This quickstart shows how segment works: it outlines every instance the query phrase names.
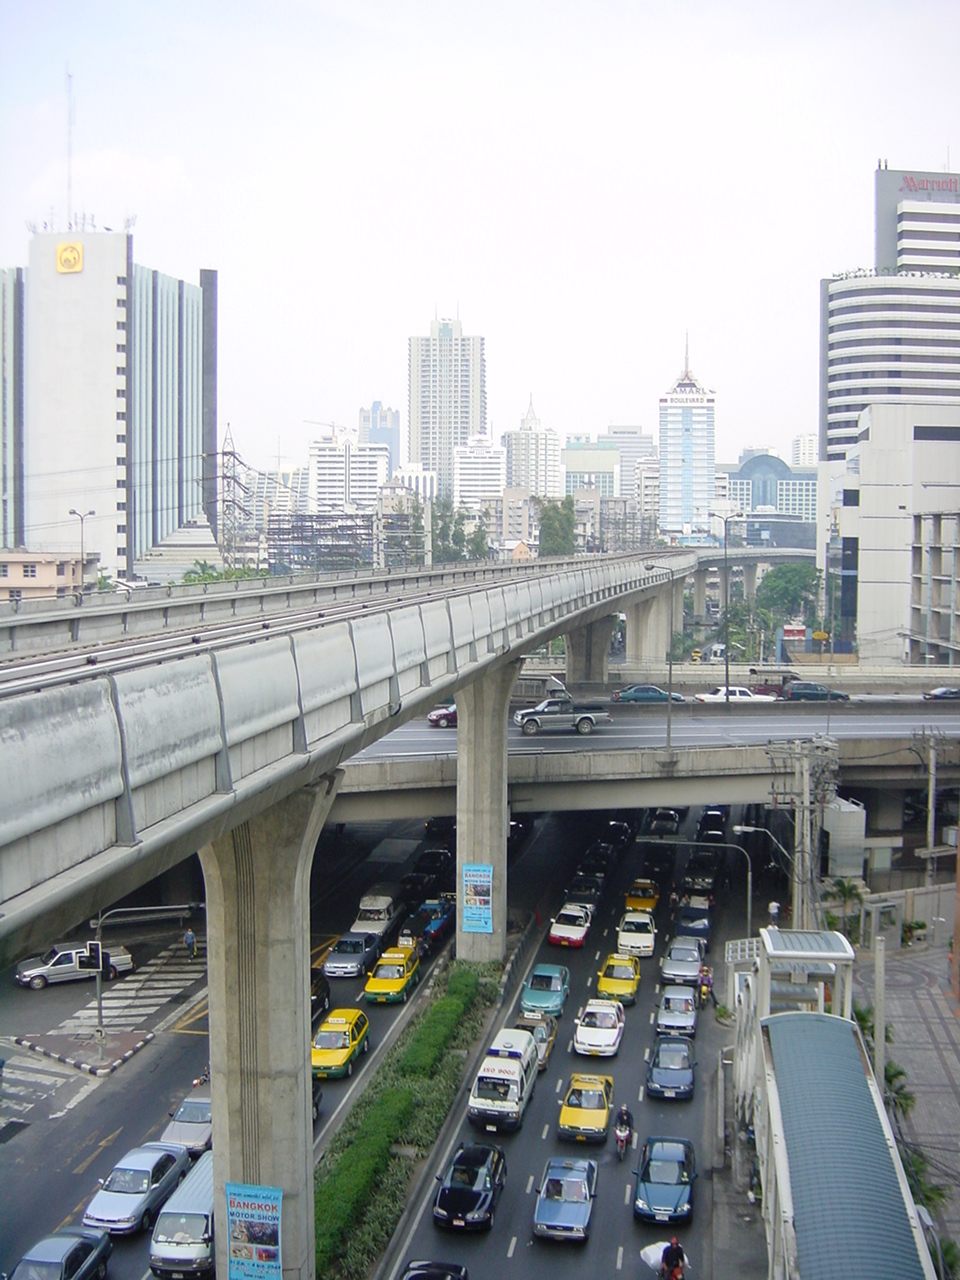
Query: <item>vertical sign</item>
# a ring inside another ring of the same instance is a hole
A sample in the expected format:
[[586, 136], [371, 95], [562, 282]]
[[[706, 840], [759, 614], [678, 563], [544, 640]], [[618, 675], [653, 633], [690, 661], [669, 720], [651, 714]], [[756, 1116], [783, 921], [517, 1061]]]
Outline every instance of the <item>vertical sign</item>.
[[492, 907], [492, 892], [493, 866], [488, 864], [463, 864], [463, 932], [493, 934]]
[[280, 1224], [282, 1189], [278, 1188], [228, 1183], [225, 1187], [227, 1204], [227, 1219], [229, 1254], [229, 1280], [282, 1280]]

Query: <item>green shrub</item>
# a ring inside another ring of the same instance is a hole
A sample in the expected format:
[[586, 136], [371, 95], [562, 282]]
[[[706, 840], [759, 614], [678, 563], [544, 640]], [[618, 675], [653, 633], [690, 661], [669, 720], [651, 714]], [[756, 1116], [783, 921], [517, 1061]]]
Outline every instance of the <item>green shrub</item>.
[[315, 1200], [315, 1221], [317, 1274], [328, 1275], [333, 1262], [340, 1255], [352, 1227], [365, 1208], [389, 1161], [391, 1145], [398, 1139], [414, 1108], [414, 1096], [411, 1091], [391, 1089], [381, 1093], [367, 1113], [353, 1143], [341, 1156], [327, 1178], [319, 1183]]
[[399, 1063], [400, 1075], [432, 1076], [455, 1033], [465, 1009], [464, 1001], [448, 994], [435, 1002], [418, 1030], [418, 1034], [406, 1049]]

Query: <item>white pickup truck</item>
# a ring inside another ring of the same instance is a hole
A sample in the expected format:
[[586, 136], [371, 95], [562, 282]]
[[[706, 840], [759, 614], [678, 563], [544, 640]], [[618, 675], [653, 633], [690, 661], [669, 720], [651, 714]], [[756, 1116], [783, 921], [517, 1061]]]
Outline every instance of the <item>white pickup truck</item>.
[[601, 709], [600, 704], [576, 704], [566, 692], [553, 695], [532, 708], [519, 710], [514, 714], [514, 721], [526, 735], [531, 736], [545, 730], [566, 728], [575, 730], [582, 735], [590, 734], [598, 723], [610, 721], [609, 713]]
[[113, 979], [134, 969], [134, 961], [125, 947], [116, 945], [104, 946], [101, 955], [97, 951], [98, 943], [80, 944], [59, 944], [51, 947], [42, 956], [26, 959], [18, 963], [15, 976], [20, 985], [38, 990], [50, 984], [94, 977], [100, 965], [98, 959], [104, 960], [103, 976]]

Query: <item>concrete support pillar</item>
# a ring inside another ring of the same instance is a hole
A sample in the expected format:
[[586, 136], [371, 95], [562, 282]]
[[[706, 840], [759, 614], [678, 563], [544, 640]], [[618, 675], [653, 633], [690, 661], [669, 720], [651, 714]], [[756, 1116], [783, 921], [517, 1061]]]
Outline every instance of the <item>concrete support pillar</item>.
[[747, 603], [755, 599], [758, 573], [758, 567], [756, 563], [744, 563], [743, 568], [744, 590], [744, 598]]
[[650, 598], [627, 604], [625, 611], [626, 622], [625, 655], [627, 664], [638, 663], [647, 658], [654, 656], [649, 633], [651, 616], [654, 611], [655, 597]]
[[[682, 637], [683, 631], [684, 605], [684, 597], [685, 579], [676, 579], [673, 585], [674, 600], [673, 605], [673, 633]], [[672, 636], [668, 644], [668, 651], [672, 642]]]
[[[456, 692], [457, 716], [457, 957], [475, 962], [504, 959], [506, 947], [508, 798], [507, 785], [507, 726], [510, 697], [522, 664], [515, 662], [488, 672], [484, 676]], [[464, 932], [464, 912], [463, 868], [467, 863], [492, 867], [492, 932]]]
[[209, 1032], [214, 1142], [217, 1272], [226, 1277], [229, 1267], [224, 1183], [231, 1182], [282, 1187], [282, 1244], [284, 1280], [313, 1280], [315, 1270], [311, 1060], [309, 882], [315, 846], [342, 776], [339, 771], [291, 795], [199, 851], [206, 885]]
[[611, 615], [570, 632], [566, 637], [567, 659], [567, 682], [572, 684], [587, 683], [606, 683], [610, 643], [617, 619]]
[[694, 584], [694, 599], [693, 608], [694, 618], [698, 621], [702, 621], [706, 613], [706, 594], [707, 570], [699, 570], [693, 574]]
[[901, 833], [903, 828], [903, 792], [895, 789], [869, 788], [863, 792], [863, 799], [867, 813], [867, 831], [872, 834], [885, 833]]

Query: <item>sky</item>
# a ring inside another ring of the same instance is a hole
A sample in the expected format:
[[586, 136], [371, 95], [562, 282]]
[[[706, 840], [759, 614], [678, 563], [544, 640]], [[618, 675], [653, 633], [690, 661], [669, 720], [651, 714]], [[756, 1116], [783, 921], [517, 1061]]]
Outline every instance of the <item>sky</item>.
[[542, 423], [564, 437], [630, 423], [657, 435], [658, 401], [683, 369], [687, 334], [693, 375], [716, 394], [717, 461], [734, 461], [743, 447], [768, 447], [788, 458], [792, 437], [818, 428], [819, 279], [873, 262], [873, 171], [881, 157], [893, 168], [932, 170], [960, 169], [960, 82], [946, 53], [960, 44], [960, 5], [954, 0], [631, 0], [473, 0], [339, 0], [75, 2], [0, 0], [0, 267], [26, 266], [30, 223], [67, 226], [67, 72], [73, 82], [73, 210], [117, 230], [132, 216], [136, 262], [197, 283], [202, 266], [219, 271], [219, 418], [245, 462], [262, 467], [303, 465], [318, 422], [355, 427], [359, 409], [379, 399], [407, 420], [407, 339], [428, 332], [432, 318], [459, 315], [466, 333], [485, 337], [489, 431], [494, 439], [518, 426], [531, 398]]

